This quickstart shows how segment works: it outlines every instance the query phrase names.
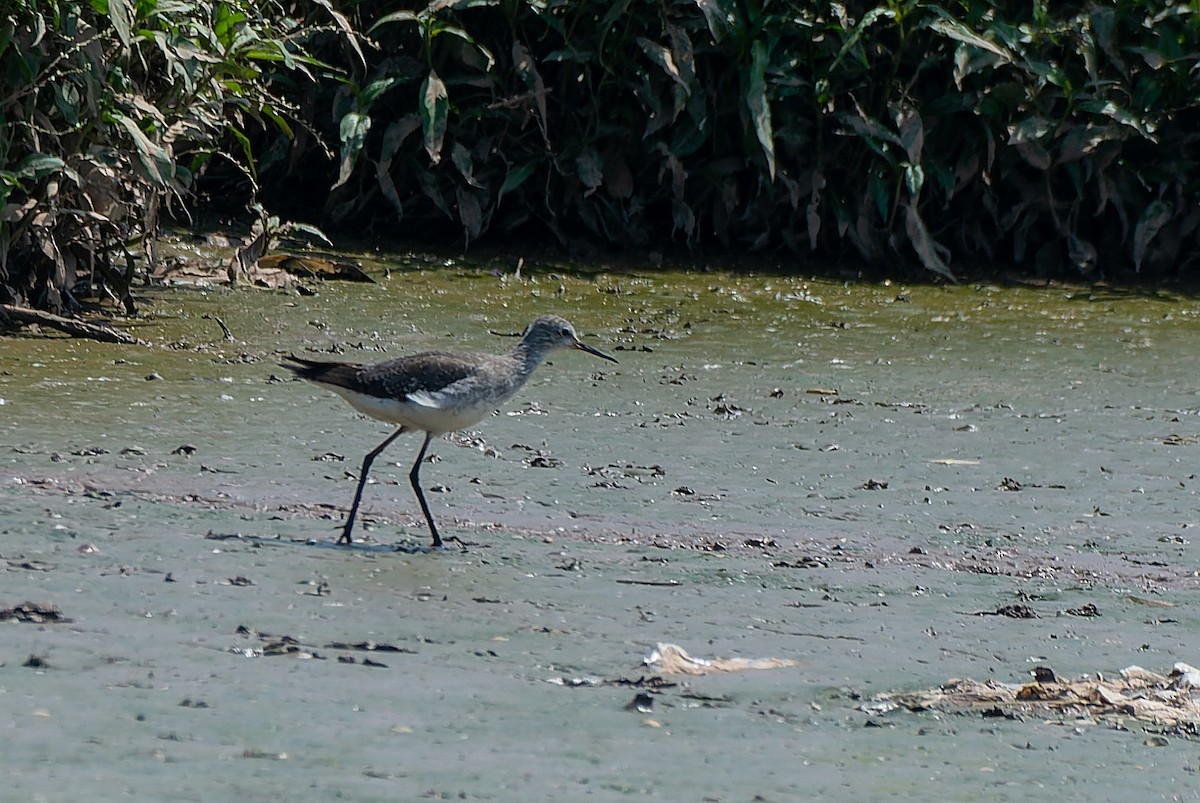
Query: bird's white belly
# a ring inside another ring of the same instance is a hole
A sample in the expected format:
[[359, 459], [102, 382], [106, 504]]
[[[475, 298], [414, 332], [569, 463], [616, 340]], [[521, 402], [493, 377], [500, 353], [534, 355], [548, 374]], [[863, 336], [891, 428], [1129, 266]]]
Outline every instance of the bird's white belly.
[[491, 405], [460, 405], [444, 408], [431, 407], [396, 398], [383, 398], [338, 387], [330, 387], [360, 412], [373, 418], [413, 429], [422, 430], [438, 434], [460, 430], [472, 426], [494, 409]]

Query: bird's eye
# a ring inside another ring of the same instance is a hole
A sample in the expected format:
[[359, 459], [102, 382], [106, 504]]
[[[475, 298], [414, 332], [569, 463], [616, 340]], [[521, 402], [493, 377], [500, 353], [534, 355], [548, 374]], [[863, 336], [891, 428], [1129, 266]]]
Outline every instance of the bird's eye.
[[570, 337], [572, 333], [570, 329], [564, 327], [560, 333], [563, 337]]

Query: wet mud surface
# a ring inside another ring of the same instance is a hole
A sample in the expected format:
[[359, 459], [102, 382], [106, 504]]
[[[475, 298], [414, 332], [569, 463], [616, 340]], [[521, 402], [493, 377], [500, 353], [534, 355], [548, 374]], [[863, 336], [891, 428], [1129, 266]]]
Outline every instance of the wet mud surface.
[[[235, 797], [524, 800], [1197, 799], [1196, 740], [1128, 717], [1014, 716], [878, 708], [878, 695], [934, 688], [954, 678], [1022, 684], [1038, 666], [1069, 678], [1139, 666], [1165, 676], [1179, 660], [1196, 665], [1197, 500], [1200, 303], [1071, 289], [850, 287], [769, 276], [510, 273], [495, 267], [394, 273], [376, 285], [322, 285], [317, 296], [188, 288], [157, 293], [136, 332], [155, 348], [98, 346], [51, 336], [8, 339], [0, 375], [0, 691], [7, 791], [17, 799], [70, 800], [93, 788], [106, 798], [208, 800]], [[620, 366], [556, 356], [509, 405], [472, 431], [435, 442], [421, 476], [440, 526], [460, 542], [433, 554], [406, 475], [418, 438], [401, 439], [379, 458], [364, 499], [361, 544], [334, 546], [362, 457], [388, 430], [273, 366], [277, 352], [371, 360], [432, 347], [501, 352], [534, 315], [562, 313]], [[696, 675], [666, 674], [643, 660], [666, 642], [702, 659], [778, 659], [773, 668]]]

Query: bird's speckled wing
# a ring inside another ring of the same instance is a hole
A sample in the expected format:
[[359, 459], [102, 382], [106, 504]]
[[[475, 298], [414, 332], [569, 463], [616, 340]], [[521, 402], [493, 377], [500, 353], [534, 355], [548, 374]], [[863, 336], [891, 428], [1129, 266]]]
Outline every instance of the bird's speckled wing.
[[437, 393], [454, 384], [470, 377], [476, 369], [476, 364], [458, 355], [444, 352], [425, 352], [360, 367], [356, 374], [358, 391], [378, 396], [402, 399], [416, 394], [420, 397], [436, 397]]
[[315, 383], [384, 398], [403, 399], [413, 393], [430, 395], [471, 376], [476, 366], [457, 355], [441, 352], [426, 352], [367, 365], [355, 363], [320, 361], [292, 356], [280, 364], [301, 378]]

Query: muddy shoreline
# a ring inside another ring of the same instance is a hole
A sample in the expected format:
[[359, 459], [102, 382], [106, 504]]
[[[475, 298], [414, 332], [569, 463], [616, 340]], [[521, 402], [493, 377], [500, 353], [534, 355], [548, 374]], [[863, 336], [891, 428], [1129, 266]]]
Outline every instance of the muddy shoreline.
[[[0, 658], [8, 791], [17, 799], [72, 800], [88, 788], [131, 799], [299, 798], [536, 800], [1195, 799], [1194, 739], [1129, 720], [866, 709], [881, 694], [936, 688], [954, 677], [1021, 685], [1038, 666], [1065, 678], [1115, 674], [1134, 663], [1165, 676], [1178, 661], [1196, 665], [1195, 434], [1200, 312], [1177, 300], [1109, 298], [1102, 307], [1019, 288], [855, 288], [776, 276], [498, 278], [478, 271], [412, 272], [377, 286], [323, 289], [320, 298], [194, 290], [163, 294], [138, 334], [175, 347], [122, 350], [52, 338], [15, 339], [0, 384], [0, 610], [15, 611]], [[566, 309], [594, 343], [621, 350], [621, 371], [600, 375], [570, 359], [557, 360], [508, 407], [462, 438], [438, 441], [424, 474], [438, 521], [468, 549], [406, 552], [428, 540], [406, 479], [413, 444], [401, 442], [378, 463], [364, 501], [363, 544], [334, 546], [360, 457], [384, 434], [325, 395], [271, 378], [277, 351], [340, 349], [369, 358], [438, 346], [486, 351], [536, 313]], [[663, 643], [702, 659], [779, 659], [777, 668], [660, 679], [644, 659]], [[236, 339], [228, 341], [208, 323], [215, 309]], [[67, 621], [35, 621], [53, 608]]]

